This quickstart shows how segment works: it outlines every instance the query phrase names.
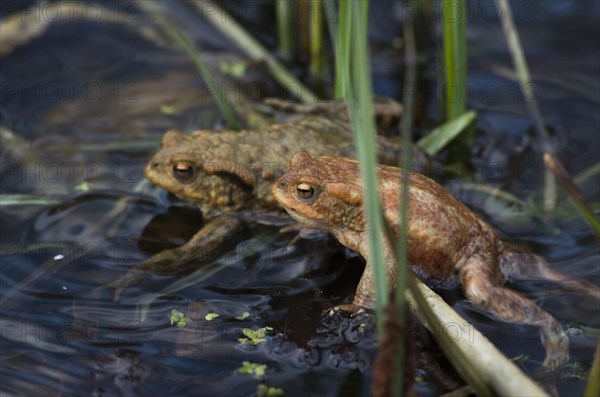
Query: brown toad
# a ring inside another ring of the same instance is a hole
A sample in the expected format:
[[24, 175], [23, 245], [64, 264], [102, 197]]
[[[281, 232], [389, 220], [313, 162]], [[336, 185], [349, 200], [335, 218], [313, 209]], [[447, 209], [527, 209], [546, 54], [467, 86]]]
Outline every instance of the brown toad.
[[[439, 184], [420, 174], [411, 171], [409, 175], [408, 235], [408, 258], [412, 269], [422, 280], [431, 285], [461, 285], [465, 295], [473, 304], [488, 311], [500, 319], [509, 323], [533, 325], [539, 328], [543, 345], [547, 351], [544, 366], [555, 367], [568, 361], [568, 339], [557, 321], [533, 302], [516, 292], [503, 287], [506, 278], [529, 279], [545, 279], [560, 283], [569, 289], [592, 295], [596, 299], [600, 299], [600, 289], [592, 284], [563, 275], [552, 270], [543, 259], [536, 255], [516, 248], [501, 241], [496, 231]], [[314, 159], [304, 152], [292, 157], [290, 169], [273, 186], [273, 196], [298, 222], [307, 227], [329, 231], [345, 246], [362, 254], [367, 263], [352, 304], [342, 308], [353, 310], [362, 307], [372, 308], [374, 303], [373, 278], [367, 245], [365, 215], [363, 208], [363, 191], [357, 160], [339, 157], [323, 157]], [[389, 166], [378, 166], [379, 187], [384, 216], [395, 236], [399, 233], [400, 186], [402, 182], [401, 169]], [[396, 267], [393, 254], [388, 244], [385, 248], [387, 277], [391, 286], [395, 285]]]
[[[197, 204], [206, 214], [250, 208], [281, 210], [271, 195], [271, 185], [282, 174], [293, 154], [303, 150], [316, 156], [331, 154], [352, 157], [355, 153], [353, 135], [344, 109], [336, 102], [300, 106], [293, 104], [288, 104], [310, 114], [295, 120], [241, 131], [223, 130], [197, 130], [188, 135], [174, 130], [169, 131], [163, 136], [161, 148], [150, 160], [145, 169], [145, 175], [149, 180], [179, 197]], [[386, 164], [396, 162], [400, 147], [399, 139], [393, 137], [379, 136], [379, 162]], [[398, 104], [393, 101], [380, 112], [387, 114], [387, 110], [393, 103], [395, 115], [399, 116]], [[287, 103], [277, 102], [277, 107], [284, 107]], [[419, 165], [426, 161], [421, 154]], [[324, 114], [311, 115], [311, 110]]]
[[[115, 301], [124, 288], [149, 275], [143, 271], [148, 270], [161, 274], [174, 274], [187, 269], [190, 263], [198, 264], [214, 258], [219, 252], [217, 248], [208, 250], [206, 246], [215, 247], [224, 239], [223, 234], [231, 235], [243, 227], [242, 219], [224, 214], [240, 210], [257, 210], [284, 213], [272, 197], [271, 185], [283, 172], [293, 154], [299, 151], [306, 151], [316, 156], [327, 154], [353, 156], [355, 152], [352, 132], [343, 103], [332, 102], [298, 106], [290, 103], [272, 100], [272, 106], [287, 110], [300, 110], [302, 114], [293, 120], [241, 131], [223, 130], [199, 130], [186, 135], [173, 129], [163, 135], [161, 148], [149, 161], [145, 169], [145, 175], [149, 180], [180, 198], [192, 202], [200, 207], [210, 223], [183, 246], [162, 252], [146, 260], [109, 286], [116, 289]], [[383, 163], [395, 162], [400, 149], [399, 138], [379, 136], [379, 161]], [[402, 106], [390, 99], [381, 99], [375, 105], [376, 116], [388, 123], [390, 119], [401, 117]], [[421, 165], [426, 163], [425, 155], [413, 150]]]

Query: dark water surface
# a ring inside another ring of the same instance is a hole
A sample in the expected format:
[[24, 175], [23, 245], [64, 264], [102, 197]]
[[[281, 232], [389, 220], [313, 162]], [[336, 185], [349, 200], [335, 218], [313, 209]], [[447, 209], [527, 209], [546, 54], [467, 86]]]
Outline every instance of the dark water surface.
[[[0, 211], [0, 266], [1, 324], [0, 392], [8, 396], [168, 396], [250, 396], [260, 383], [283, 388], [287, 396], [368, 396], [371, 382], [371, 365], [376, 345], [372, 318], [321, 318], [322, 309], [349, 301], [360, 273], [360, 259], [329, 238], [320, 236], [288, 244], [294, 234], [280, 234], [278, 226], [261, 226], [237, 237], [232, 248], [216, 261], [182, 277], [156, 276], [127, 290], [117, 304], [107, 290], [98, 290], [150, 255], [185, 242], [203, 223], [202, 213], [143, 183], [142, 168], [166, 130], [220, 127], [219, 113], [192, 65], [177, 49], [162, 46], [154, 35], [143, 35], [145, 23], [134, 3], [96, 2], [111, 12], [106, 21], [62, 17], [39, 36], [0, 59], [0, 125], [15, 134], [2, 136], [2, 207]], [[540, 149], [514, 79], [510, 58], [491, 2], [472, 2], [469, 30], [469, 107], [478, 111], [478, 137], [473, 148], [473, 173], [464, 179], [446, 178], [447, 187], [497, 228], [504, 238], [527, 243], [556, 269], [600, 285], [600, 252], [592, 234], [561, 193], [554, 220], [547, 222], [480, 189], [501, 188], [535, 207], [541, 202], [543, 178]], [[600, 3], [593, 1], [527, 1], [514, 9], [541, 108], [559, 158], [574, 177], [600, 163]], [[562, 322], [570, 334], [572, 367], [556, 376], [559, 395], [582, 395], [598, 335], [600, 316], [597, 305], [543, 283], [518, 285]], [[372, 13], [373, 68], [377, 93], [401, 98], [402, 52], [391, 45], [407, 12], [400, 3], [379, 1]], [[502, 324], [473, 309], [456, 291], [444, 292], [444, 297], [509, 357], [528, 355], [523, 367], [532, 374], [545, 356], [536, 329]], [[184, 28], [201, 46], [210, 65], [239, 59], [234, 47], [208, 25], [194, 20], [180, 3], [168, 2]], [[435, 94], [435, 53], [419, 71], [432, 90], [424, 95], [425, 119], [415, 133], [424, 134], [438, 122], [439, 106]], [[255, 22], [248, 2], [226, 4], [265, 44], [274, 45], [273, 24], [267, 11]], [[265, 342], [255, 347], [239, 344], [243, 328], [256, 328], [271, 327]], [[579, 184], [585, 196], [597, 210], [600, 200], [599, 172]], [[260, 65], [252, 65], [245, 81], [260, 80], [272, 95], [282, 95]], [[266, 380], [236, 372], [244, 360], [268, 364]], [[421, 395], [441, 395], [442, 387], [421, 371], [426, 380], [417, 387]], [[193, 319], [184, 330], [168, 324], [172, 308]], [[22, 5], [3, 3], [2, 13], [23, 12]], [[27, 194], [29, 202], [7, 205], [14, 194]], [[52, 10], [38, 6], [32, 13], [46, 19]], [[220, 315], [210, 322], [203, 317], [211, 311]], [[250, 315], [243, 320], [235, 319], [246, 311]], [[159, 110], [167, 104], [176, 112]]]

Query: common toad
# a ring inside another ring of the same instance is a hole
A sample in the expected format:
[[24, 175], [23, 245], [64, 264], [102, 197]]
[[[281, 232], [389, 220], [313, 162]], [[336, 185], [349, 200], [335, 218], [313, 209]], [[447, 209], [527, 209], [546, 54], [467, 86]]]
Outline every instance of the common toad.
[[[212, 228], [230, 236], [240, 231], [245, 223], [230, 213], [241, 210], [255, 210], [284, 213], [274, 200], [271, 191], [271, 185], [285, 171], [293, 154], [299, 151], [306, 151], [316, 156], [331, 154], [350, 156], [355, 154], [353, 136], [345, 106], [337, 102], [328, 102], [302, 106], [278, 100], [270, 100], [271, 107], [293, 112], [291, 121], [278, 123], [241, 131], [223, 130], [199, 130], [187, 135], [172, 129], [163, 135], [161, 149], [150, 159], [145, 168], [145, 176], [155, 184], [183, 199], [198, 205], [210, 223], [204, 227]], [[123, 289], [148, 276], [146, 270], [161, 274], [175, 274], [188, 269], [191, 262], [198, 264], [202, 262], [199, 258], [215, 256], [204, 254], [206, 244], [213, 246], [225, 239], [216, 233], [206, 234], [202, 230], [187, 243], [174, 249], [161, 252], [139, 264], [128, 273], [108, 286], [116, 289], [114, 299], [118, 300]], [[383, 163], [395, 163], [401, 146], [398, 138], [380, 135], [379, 140], [379, 161]], [[401, 116], [402, 106], [391, 99], [380, 99], [375, 105], [375, 115], [384, 123], [389, 124], [390, 120]], [[428, 160], [414, 147], [413, 152], [418, 161], [417, 167], [422, 166]]]
[[[299, 151], [305, 151], [315, 156], [330, 154], [352, 157], [355, 153], [352, 131], [345, 113], [334, 101], [324, 109], [332, 109], [328, 115], [311, 115], [310, 108], [323, 113], [323, 105], [318, 107], [314, 105], [308, 109], [300, 108], [309, 115], [290, 122], [272, 124], [254, 129], [238, 131], [226, 130], [197, 130], [188, 135], [174, 130], [169, 131], [163, 136], [161, 148], [150, 160], [145, 169], [145, 175], [149, 180], [179, 197], [197, 204], [206, 214], [250, 208], [259, 208], [271, 210], [280, 210], [271, 193], [271, 185], [282, 174], [293, 154]], [[396, 163], [400, 145], [398, 138], [379, 136], [379, 161], [385, 164]], [[284, 103], [278, 102], [277, 107], [283, 107]], [[422, 157], [418, 162], [423, 163]]]
[[[600, 289], [592, 284], [563, 275], [552, 270], [541, 257], [503, 242], [495, 230], [439, 184], [417, 172], [410, 172], [409, 178], [408, 231], [408, 257], [411, 268], [422, 280], [431, 286], [461, 286], [467, 299], [505, 322], [533, 325], [539, 328], [543, 345], [546, 350], [545, 366], [553, 368], [569, 360], [568, 339], [558, 322], [536, 304], [515, 291], [502, 287], [507, 278], [524, 279], [545, 279], [560, 283], [569, 289], [590, 295], [600, 300]], [[292, 158], [289, 171], [273, 185], [273, 195], [292, 217], [304, 226], [331, 232], [345, 246], [360, 253], [368, 261], [352, 303], [342, 308], [352, 310], [362, 307], [372, 308], [374, 304], [373, 276], [367, 244], [365, 214], [363, 208], [363, 190], [357, 160], [339, 157], [312, 158], [306, 153], [299, 153]], [[390, 224], [393, 236], [398, 237], [400, 225], [401, 168], [380, 165], [378, 169], [379, 189], [385, 220]], [[391, 286], [395, 285], [396, 267], [392, 251], [388, 242], [385, 251], [387, 278]]]

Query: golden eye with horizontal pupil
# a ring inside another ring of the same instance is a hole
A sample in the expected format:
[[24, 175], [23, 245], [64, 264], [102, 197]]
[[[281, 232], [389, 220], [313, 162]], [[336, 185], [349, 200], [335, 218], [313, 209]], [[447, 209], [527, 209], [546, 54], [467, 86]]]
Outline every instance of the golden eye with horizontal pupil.
[[178, 162], [173, 165], [173, 177], [177, 180], [181, 182], [188, 182], [192, 180], [194, 176], [194, 167], [190, 163], [186, 162]]
[[313, 197], [315, 193], [315, 189], [310, 184], [306, 183], [299, 183], [296, 187], [296, 193], [299, 198], [304, 199], [304, 200], [313, 198]]

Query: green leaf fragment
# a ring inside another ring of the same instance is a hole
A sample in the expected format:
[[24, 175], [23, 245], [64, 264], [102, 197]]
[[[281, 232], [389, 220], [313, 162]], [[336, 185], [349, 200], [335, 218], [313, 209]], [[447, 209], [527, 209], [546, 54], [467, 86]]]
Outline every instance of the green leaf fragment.
[[184, 314], [175, 309], [171, 309], [170, 325], [175, 325], [180, 328], [184, 328], [185, 327], [187, 323], [191, 321], [191, 319], [184, 316]]
[[177, 112], [176, 111], [175, 107], [168, 105], [161, 105], [160, 107], [160, 111], [162, 114], [169, 115], [173, 115]]
[[209, 321], [213, 321], [212, 320], [219, 317], [219, 314], [212, 312], [211, 312], [207, 314], [206, 313], [205, 320]]
[[270, 327], [266, 327], [255, 330], [248, 328], [241, 329], [243, 334], [244, 334], [245, 338], [238, 338], [238, 341], [243, 344], [247, 344], [255, 346], [261, 343], [266, 342], [265, 338], [268, 331], [272, 331], [274, 329]]
[[247, 361], [244, 361], [242, 367], [238, 369], [238, 372], [243, 373], [249, 374], [253, 374], [258, 377], [264, 377], [266, 373], [267, 364], [260, 364]]
[[248, 62], [244, 61], [229, 63], [225, 62], [221, 62], [219, 65], [219, 69], [223, 74], [227, 74], [236, 77], [243, 77], [247, 70], [248, 66]]
[[260, 384], [257, 389], [256, 393], [257, 397], [279, 397], [284, 395], [284, 393], [283, 389], [274, 387], [267, 386], [263, 384]]
[[86, 181], [84, 181], [77, 185], [76, 185], [74, 189], [78, 191], [88, 192], [90, 189], [90, 184]]
[[250, 313], [246, 311], [242, 315], [234, 317], [238, 320], [244, 320], [249, 317]]

